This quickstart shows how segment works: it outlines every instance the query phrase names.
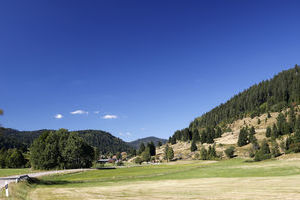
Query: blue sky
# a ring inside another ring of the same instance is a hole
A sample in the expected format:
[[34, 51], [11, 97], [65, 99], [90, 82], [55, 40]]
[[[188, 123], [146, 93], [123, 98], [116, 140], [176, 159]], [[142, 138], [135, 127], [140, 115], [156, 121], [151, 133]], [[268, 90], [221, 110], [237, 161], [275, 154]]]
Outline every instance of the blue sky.
[[71, 130], [88, 129], [99, 129], [107, 131], [127, 141], [147, 136], [154, 136], [168, 138], [175, 130], [187, 127], [192, 120], [228, 99], [235, 94], [262, 80], [270, 78], [276, 73], [300, 63], [300, 20], [300, 1], [250, 1], [244, 0], [192, 1], [122, 1], [62, 1], [17, 1], [0, 1], [0, 107], [6, 113], [0, 117], [0, 122], [3, 126], [22, 130], [51, 129], [66, 128]]

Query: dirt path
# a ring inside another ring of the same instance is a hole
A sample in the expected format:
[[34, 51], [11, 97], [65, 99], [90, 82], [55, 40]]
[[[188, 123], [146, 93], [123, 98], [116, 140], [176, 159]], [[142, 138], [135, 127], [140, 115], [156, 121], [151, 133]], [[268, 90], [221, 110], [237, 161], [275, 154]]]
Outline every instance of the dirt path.
[[[55, 174], [62, 173], [68, 173], [84, 171], [92, 170], [94, 169], [71, 169], [69, 170], [63, 170], [49, 171], [39, 172], [27, 174], [22, 174], [24, 175], [28, 175], [30, 177], [38, 177], [42, 176]], [[3, 188], [5, 186], [5, 182], [7, 181], [9, 183], [17, 181], [15, 180], [17, 177], [23, 176], [21, 175], [13, 175], [15, 176], [4, 177], [0, 177], [0, 188]], [[15, 179], [9, 180], [1, 180], [1, 178], [15, 178]]]

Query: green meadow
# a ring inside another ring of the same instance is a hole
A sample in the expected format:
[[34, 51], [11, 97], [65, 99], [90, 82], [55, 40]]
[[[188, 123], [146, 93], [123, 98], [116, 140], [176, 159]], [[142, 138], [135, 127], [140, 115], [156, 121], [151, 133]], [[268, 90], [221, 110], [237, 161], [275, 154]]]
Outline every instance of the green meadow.
[[11, 199], [115, 199], [137, 199], [141, 198], [148, 199], [166, 198], [171, 199], [209, 199], [213, 197], [217, 199], [258, 199], [278, 199], [289, 196], [300, 199], [300, 160], [269, 160], [261, 162], [248, 162], [242, 159], [232, 159], [223, 161], [192, 161], [174, 162], [157, 165], [153, 165], [113, 169], [107, 170], [95, 170], [75, 173], [47, 176], [18, 184], [12, 184], [11, 188], [13, 193]]

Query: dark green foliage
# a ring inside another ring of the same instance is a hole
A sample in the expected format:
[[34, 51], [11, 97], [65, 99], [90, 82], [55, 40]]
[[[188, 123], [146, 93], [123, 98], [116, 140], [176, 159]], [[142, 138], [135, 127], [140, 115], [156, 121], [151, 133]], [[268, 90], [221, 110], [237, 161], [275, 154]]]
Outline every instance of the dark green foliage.
[[5, 150], [3, 147], [0, 151], [0, 167], [3, 168], [22, 168], [26, 166], [27, 161], [24, 157], [22, 152], [18, 149], [11, 149]]
[[197, 146], [195, 140], [192, 140], [191, 147], [191, 152], [193, 152], [197, 150]]
[[300, 130], [300, 115], [298, 115], [298, 117], [296, 119], [294, 130]]
[[[142, 138], [126, 143], [130, 146], [137, 150], [139, 149], [141, 143], [147, 144], [148, 143], [152, 141], [156, 146], [160, 146], [163, 144], [165, 144], [168, 140], [156, 137], [151, 136], [149, 137]], [[160, 145], [159, 144], [160, 142]]]
[[294, 108], [292, 105], [289, 112], [289, 127], [292, 129], [289, 131], [293, 132], [295, 131], [296, 119], [295, 110], [294, 112]]
[[[127, 152], [132, 149], [127, 143], [120, 139], [113, 136], [110, 133], [98, 130], [79, 130], [81, 131], [76, 131], [90, 146], [97, 147], [101, 154], [105, 154], [110, 152], [114, 153], [119, 152], [123, 152], [123, 151]], [[33, 142], [37, 138], [45, 131], [55, 131], [53, 130], [48, 130], [26, 131], [20, 131], [12, 129], [6, 128], [0, 128], [0, 147], [5, 147], [6, 149], [11, 148], [16, 148], [21, 149], [24, 153]]]
[[166, 145], [164, 153], [166, 155], [164, 156], [165, 158], [168, 162], [174, 158], [174, 153], [173, 148], [168, 146], [169, 145]]
[[79, 137], [78, 133], [70, 132], [64, 129], [61, 129], [57, 131], [46, 131], [38, 138], [34, 141], [30, 148], [30, 159], [32, 166], [36, 169], [55, 169], [72, 168], [86, 168], [91, 167], [94, 156], [94, 149], [90, 146], [80, 137]]
[[208, 159], [212, 160], [213, 159], [217, 158], [216, 150], [215, 147], [215, 143], [214, 145], [210, 146], [212, 145], [209, 146], [208, 153]]
[[203, 160], [207, 160], [208, 158], [208, 153], [204, 146], [203, 145], [200, 151], [200, 158]]
[[235, 149], [233, 146], [231, 146], [224, 151], [227, 157], [230, 158], [234, 157], [234, 153]]
[[267, 112], [267, 118], [271, 118], [271, 116], [270, 112]]
[[273, 126], [271, 135], [271, 138], [274, 139], [278, 138], [279, 135], [277, 127], [274, 123]]
[[260, 115], [261, 113], [272, 112], [276, 112], [280, 111], [285, 108], [292, 103], [300, 104], [300, 79], [299, 72], [300, 68], [296, 64], [295, 68], [290, 69], [282, 72], [270, 79], [254, 85], [248, 89], [238, 94], [233, 97], [227, 102], [216, 107], [210, 111], [206, 113], [200, 117], [196, 118], [190, 125], [190, 129], [198, 128], [199, 129], [209, 127], [215, 127], [222, 122], [226, 124], [237, 119], [241, 118], [241, 116], [251, 115], [253, 117]]
[[148, 162], [149, 162], [151, 158], [150, 149], [148, 146], [145, 150], [145, 151], [142, 152], [141, 157], [143, 161]]
[[254, 160], [257, 161], [265, 160], [271, 158], [271, 154], [269, 146], [266, 140], [264, 139], [262, 142], [260, 150], [256, 152]]
[[196, 142], [199, 142], [200, 141], [200, 137], [199, 133], [197, 129], [195, 129], [192, 134], [192, 140]]
[[141, 158], [140, 157], [136, 157], [134, 161], [136, 164], [141, 164], [143, 162]]
[[217, 127], [216, 129], [216, 133], [215, 138], [221, 137], [222, 135], [222, 131], [220, 127]]
[[140, 146], [138, 153], [139, 155], [143, 152], [144, 152], [146, 147], [145, 147], [144, 143], [141, 143]]
[[277, 124], [278, 135], [283, 135], [289, 133], [290, 133], [290, 129], [289, 125], [286, 120], [285, 116], [281, 113], [280, 112], [277, 118], [277, 122], [276, 126]]
[[151, 140], [151, 142], [147, 144], [148, 149], [149, 147], [150, 154], [151, 156], [155, 156], [156, 154], [156, 149], [154, 144]]
[[281, 155], [279, 149], [279, 147], [276, 141], [274, 139], [272, 142], [271, 152], [271, 156], [273, 157], [277, 157]]
[[237, 144], [239, 147], [243, 146], [249, 143], [248, 138], [248, 133], [247, 129], [243, 127], [240, 131]]
[[298, 153], [300, 152], [300, 130], [298, 129], [297, 129], [293, 137], [290, 139], [289, 143], [288, 147], [289, 145], [289, 152], [293, 152]]
[[157, 145], [159, 147], [163, 146], [162, 145], [162, 142], [160, 140]]
[[266, 130], [266, 137], [271, 137], [271, 135], [272, 131], [270, 127], [268, 126]]

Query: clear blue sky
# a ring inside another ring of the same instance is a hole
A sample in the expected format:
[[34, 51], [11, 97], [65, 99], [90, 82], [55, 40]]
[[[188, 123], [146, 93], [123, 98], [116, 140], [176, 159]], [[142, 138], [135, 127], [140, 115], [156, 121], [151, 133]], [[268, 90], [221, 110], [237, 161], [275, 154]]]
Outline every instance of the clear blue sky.
[[86, 129], [99, 129], [107, 131], [127, 141], [147, 136], [167, 138], [176, 130], [186, 127], [196, 117], [225, 101], [238, 92], [300, 62], [300, 1], [253, 0], [185, 1], [140, 1], [106, 1], [74, 1], [53, 0], [49, 1], [18, 1], [0, 1], [0, 107], [6, 113], [0, 117], [0, 122], [3, 126], [22, 130], [51, 129], [66, 128], [71, 130]]

